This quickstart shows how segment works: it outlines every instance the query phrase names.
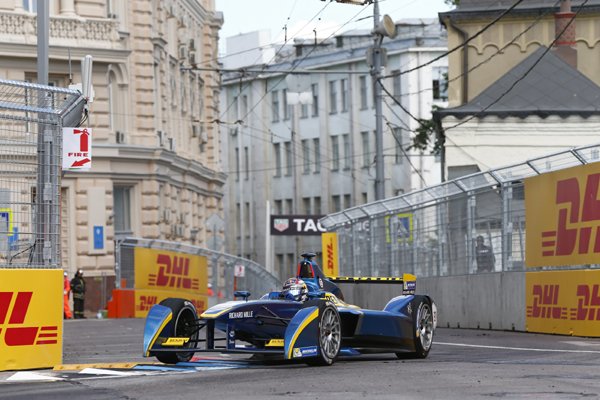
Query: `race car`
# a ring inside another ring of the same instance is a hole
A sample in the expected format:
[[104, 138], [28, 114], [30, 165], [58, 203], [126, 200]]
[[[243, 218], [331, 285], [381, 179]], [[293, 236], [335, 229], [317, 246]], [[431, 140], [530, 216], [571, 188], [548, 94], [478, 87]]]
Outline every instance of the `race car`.
[[[332, 365], [338, 356], [350, 356], [376, 352], [391, 352], [402, 358], [426, 358], [431, 348], [437, 321], [437, 310], [434, 302], [428, 295], [415, 295], [416, 281], [415, 275], [405, 274], [400, 278], [327, 278], [313, 258], [315, 253], [304, 253], [295, 277], [288, 279], [281, 290], [268, 293], [257, 300], [249, 300], [250, 293], [241, 291], [234, 294], [243, 300], [222, 303], [209, 308], [199, 316], [193, 304], [185, 299], [169, 298], [152, 307], [145, 322], [143, 356], [148, 357], [154, 356], [161, 362], [170, 364], [189, 361], [196, 352], [248, 353], [304, 362], [310, 365]], [[382, 310], [368, 310], [345, 302], [338, 282], [399, 283], [403, 289], [401, 295], [392, 298]]]

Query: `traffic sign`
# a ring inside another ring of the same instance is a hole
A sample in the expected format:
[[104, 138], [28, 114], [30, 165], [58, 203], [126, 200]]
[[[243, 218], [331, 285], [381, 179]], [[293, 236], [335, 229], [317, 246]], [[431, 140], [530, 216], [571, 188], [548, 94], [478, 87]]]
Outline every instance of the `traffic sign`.
[[245, 277], [245, 267], [244, 265], [236, 264], [234, 268], [234, 277]]

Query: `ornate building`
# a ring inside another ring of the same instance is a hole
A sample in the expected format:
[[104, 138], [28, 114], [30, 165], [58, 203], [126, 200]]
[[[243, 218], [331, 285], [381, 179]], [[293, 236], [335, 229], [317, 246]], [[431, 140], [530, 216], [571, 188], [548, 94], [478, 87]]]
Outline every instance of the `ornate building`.
[[[86, 55], [93, 55], [93, 80], [94, 97], [88, 118], [83, 124], [93, 130], [92, 169], [85, 171], [64, 173], [62, 184], [63, 266], [72, 274], [75, 269], [82, 268], [89, 284], [89, 306], [93, 311], [101, 308], [106, 297], [100, 286], [110, 289], [114, 280], [115, 241], [122, 237], [131, 236], [169, 240], [209, 247], [222, 232], [213, 232], [204, 224], [207, 218], [223, 214], [222, 198], [225, 179], [220, 158], [220, 141], [218, 132], [208, 121], [218, 118], [219, 78], [215, 72], [185, 69], [199, 64], [209, 68], [217, 66], [217, 38], [223, 19], [215, 10], [214, 0], [158, 0], [134, 2], [111, 0], [52, 0], [50, 4], [49, 84], [64, 86], [81, 81], [79, 60]], [[0, 76], [7, 79], [36, 81], [36, 0], [1, 0], [0, 8]], [[103, 228], [100, 242], [94, 241], [94, 232], [99, 227]]]

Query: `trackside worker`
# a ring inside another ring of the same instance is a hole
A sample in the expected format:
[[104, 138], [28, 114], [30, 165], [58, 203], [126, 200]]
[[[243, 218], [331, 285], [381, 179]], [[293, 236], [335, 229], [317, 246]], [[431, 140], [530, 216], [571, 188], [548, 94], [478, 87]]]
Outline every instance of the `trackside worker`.
[[71, 289], [73, 294], [74, 308], [74, 318], [77, 319], [85, 318], [84, 315], [84, 305], [85, 293], [86, 289], [85, 286], [85, 282], [83, 278], [83, 272], [80, 268], [76, 273], [74, 277], [71, 281]]
[[65, 270], [64, 273], [64, 292], [63, 290], [64, 298], [64, 319], [70, 319], [73, 317], [69, 303], [69, 298], [71, 290], [71, 287], [70, 282], [68, 278], [68, 274]]

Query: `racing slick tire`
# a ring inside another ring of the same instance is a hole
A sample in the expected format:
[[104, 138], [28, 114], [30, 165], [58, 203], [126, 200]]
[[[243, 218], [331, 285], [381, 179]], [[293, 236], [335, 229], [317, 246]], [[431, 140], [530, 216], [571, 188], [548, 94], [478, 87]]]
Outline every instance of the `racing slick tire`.
[[[191, 340], [183, 346], [191, 349], [196, 347], [198, 337], [197, 322], [197, 312], [193, 304], [186, 300], [178, 298], [167, 298], [158, 304], [170, 308], [173, 314], [173, 319], [167, 326], [164, 333], [171, 337], [185, 337]], [[179, 362], [188, 362], [192, 357], [194, 352], [185, 353], [179, 352], [162, 352], [154, 354], [160, 362], [168, 364], [175, 364]]]
[[316, 304], [309, 304], [319, 306], [319, 322], [318, 327], [319, 353], [317, 357], [305, 359], [307, 364], [313, 366], [327, 366], [333, 364], [339, 353], [341, 346], [341, 320], [337, 309], [332, 303], [325, 301], [320, 301]]
[[416, 297], [413, 303], [417, 305], [413, 310], [413, 338], [415, 346], [415, 352], [400, 352], [396, 353], [397, 357], [401, 359], [410, 358], [415, 358], [422, 359], [427, 357], [432, 345], [433, 341], [434, 328], [433, 313], [431, 301], [428, 297], [424, 296]]

